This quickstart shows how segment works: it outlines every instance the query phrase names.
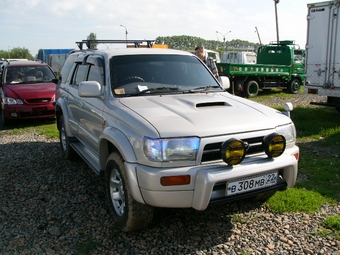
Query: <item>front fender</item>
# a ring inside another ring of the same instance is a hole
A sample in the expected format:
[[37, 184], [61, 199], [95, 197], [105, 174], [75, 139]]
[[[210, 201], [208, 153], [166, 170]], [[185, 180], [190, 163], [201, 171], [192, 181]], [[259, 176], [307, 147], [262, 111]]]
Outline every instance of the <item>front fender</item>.
[[106, 160], [110, 153], [108, 143], [111, 143], [119, 152], [123, 158], [125, 162], [133, 163], [137, 162], [137, 158], [134, 151], [132, 146], [129, 140], [125, 135], [124, 133], [117, 129], [112, 127], [106, 127], [103, 131], [99, 138], [99, 151], [100, 163], [101, 169], [105, 169]]
[[56, 113], [57, 127], [59, 130], [59, 119], [61, 115], [63, 116], [65, 129], [66, 133], [68, 137], [73, 137], [69, 123], [69, 113], [67, 109], [67, 107], [65, 101], [61, 98], [59, 98], [56, 102]]

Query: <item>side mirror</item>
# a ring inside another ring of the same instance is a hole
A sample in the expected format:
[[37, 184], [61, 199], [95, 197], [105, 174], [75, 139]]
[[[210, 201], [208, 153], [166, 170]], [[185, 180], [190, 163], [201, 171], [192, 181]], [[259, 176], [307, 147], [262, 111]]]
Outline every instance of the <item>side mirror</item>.
[[97, 97], [101, 96], [101, 88], [100, 84], [96, 81], [82, 81], [84, 82], [80, 82], [79, 86], [78, 95], [81, 97]]
[[220, 76], [219, 79], [220, 79], [220, 83], [222, 86], [224, 90], [226, 90], [230, 88], [230, 81], [228, 77], [226, 76]]

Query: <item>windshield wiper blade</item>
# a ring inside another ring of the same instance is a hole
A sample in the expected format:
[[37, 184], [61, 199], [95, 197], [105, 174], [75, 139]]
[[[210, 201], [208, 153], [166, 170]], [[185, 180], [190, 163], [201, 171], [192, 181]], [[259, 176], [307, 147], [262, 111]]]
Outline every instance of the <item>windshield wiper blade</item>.
[[198, 92], [204, 92], [208, 91], [212, 89], [218, 88], [222, 88], [220, 86], [216, 85], [206, 85], [208, 86], [204, 86], [198, 87], [194, 89], [189, 90], [189, 92], [193, 93]]
[[160, 87], [156, 88], [152, 88], [143, 90], [138, 92], [132, 93], [128, 96], [133, 96], [146, 94], [148, 93], [152, 94], [157, 93], [162, 93], [175, 91], [179, 91], [180, 89], [180, 87]]

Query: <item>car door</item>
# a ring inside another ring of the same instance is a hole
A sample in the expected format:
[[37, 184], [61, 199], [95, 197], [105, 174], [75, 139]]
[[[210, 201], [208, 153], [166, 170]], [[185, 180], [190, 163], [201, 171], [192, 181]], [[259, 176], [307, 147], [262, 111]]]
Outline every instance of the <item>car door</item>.
[[[78, 119], [79, 123], [78, 130], [79, 139], [89, 148], [97, 155], [98, 151], [98, 138], [102, 132], [104, 126], [103, 109], [104, 106], [102, 98], [83, 97], [79, 99], [81, 100], [81, 105], [78, 109]], [[86, 72], [85, 78], [83, 80], [91, 81], [95, 81], [99, 83], [103, 92], [104, 90], [104, 61], [102, 56], [96, 55], [91, 55], [87, 57], [86, 62], [82, 64], [83, 67], [80, 66], [79, 69], [83, 68]]]

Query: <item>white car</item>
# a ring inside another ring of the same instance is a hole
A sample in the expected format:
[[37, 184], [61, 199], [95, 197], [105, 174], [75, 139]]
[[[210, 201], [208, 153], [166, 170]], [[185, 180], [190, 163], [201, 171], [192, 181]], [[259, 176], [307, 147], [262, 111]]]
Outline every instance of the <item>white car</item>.
[[56, 92], [56, 111], [61, 147], [64, 158], [72, 159], [77, 152], [97, 174], [104, 174], [108, 205], [116, 224], [124, 231], [132, 231], [148, 227], [152, 219], [154, 207], [206, 209], [211, 203], [226, 202], [250, 197], [266, 200], [278, 190], [284, 190], [293, 186], [297, 179], [299, 150], [296, 144], [296, 131], [292, 120], [284, 113], [243, 98], [229, 94], [226, 90], [229, 86], [228, 78], [222, 77], [222, 85], [218, 82], [204, 64], [195, 56], [187, 52], [167, 49], [128, 49], [105, 50], [81, 50], [70, 54], [64, 65]]

